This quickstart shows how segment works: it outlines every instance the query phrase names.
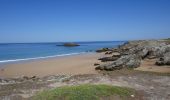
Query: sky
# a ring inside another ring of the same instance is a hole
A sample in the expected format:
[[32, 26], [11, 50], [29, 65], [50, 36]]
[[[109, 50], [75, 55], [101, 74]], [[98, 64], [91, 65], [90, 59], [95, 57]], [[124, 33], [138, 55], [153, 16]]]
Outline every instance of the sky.
[[166, 38], [170, 37], [170, 0], [0, 0], [0, 43], [33, 42], [47, 42], [78, 41], [111, 41], [128, 40], [149, 39], [153, 39]]

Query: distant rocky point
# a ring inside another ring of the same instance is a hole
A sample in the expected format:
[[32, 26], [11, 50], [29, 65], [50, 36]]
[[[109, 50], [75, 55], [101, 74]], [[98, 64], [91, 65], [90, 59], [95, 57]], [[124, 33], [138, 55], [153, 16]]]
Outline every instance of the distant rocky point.
[[61, 46], [70, 47], [81, 46], [79, 44], [75, 43], [65, 43], [61, 45], [57, 45], [57, 46]]

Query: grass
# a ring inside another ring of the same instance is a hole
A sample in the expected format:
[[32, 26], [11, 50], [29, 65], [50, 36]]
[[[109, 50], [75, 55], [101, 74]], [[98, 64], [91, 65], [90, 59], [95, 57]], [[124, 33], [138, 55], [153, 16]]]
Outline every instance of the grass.
[[61, 87], [51, 90], [46, 91], [39, 93], [34, 97], [33, 96], [33, 100], [102, 100], [101, 98], [105, 97], [108, 98], [110, 96], [118, 96], [123, 99], [123, 98], [130, 97], [130, 95], [134, 94], [134, 90], [128, 88], [112, 86], [104, 85], [91, 85], [87, 84], [85, 85], [73, 86], [69, 86]]

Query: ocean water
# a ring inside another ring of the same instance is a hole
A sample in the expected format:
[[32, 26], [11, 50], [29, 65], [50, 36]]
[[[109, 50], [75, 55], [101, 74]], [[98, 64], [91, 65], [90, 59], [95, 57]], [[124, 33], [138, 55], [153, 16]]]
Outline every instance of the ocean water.
[[119, 45], [123, 44], [126, 41], [111, 41], [107, 42], [75, 42], [81, 45], [76, 47], [72, 47], [56, 46], [64, 43], [59, 42], [57, 43], [6, 43], [0, 44], [0, 63], [4, 63], [20, 61], [30, 60], [37, 59], [49, 58], [52, 57], [65, 56], [79, 54], [89, 52], [87, 51], [93, 52], [98, 49], [101, 48], [106, 47], [110, 48], [111, 47], [116, 47]]

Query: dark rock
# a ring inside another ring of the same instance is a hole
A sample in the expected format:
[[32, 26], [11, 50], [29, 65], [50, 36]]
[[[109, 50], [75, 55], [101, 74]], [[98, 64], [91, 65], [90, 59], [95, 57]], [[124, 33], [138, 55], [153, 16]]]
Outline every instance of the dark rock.
[[111, 64], [104, 64], [99, 66], [98, 66], [94, 69], [97, 70], [107, 70], [107, 67], [109, 70], [108, 66]]
[[113, 53], [112, 51], [109, 51], [104, 54], [109, 55]]
[[0, 78], [0, 83], [4, 82], [2, 81], [4, 80]]
[[98, 53], [100, 53], [108, 51], [113, 51], [111, 49], [107, 48], [103, 48], [95, 51]]
[[24, 77], [20, 80], [22, 81], [29, 80], [34, 80], [32, 81], [39, 79], [35, 76], [30, 77], [26, 76], [22, 76]]
[[157, 60], [155, 64], [159, 66], [161, 66], [165, 65], [164, 62], [158, 60], [158, 62]]
[[101, 62], [114, 61], [118, 59], [118, 57], [104, 57], [97, 60], [101, 60]]
[[101, 66], [97, 66], [96, 68], [95, 66], [95, 70], [104, 70], [104, 66], [103, 69]]
[[31, 79], [33, 79], [38, 78], [36, 76], [32, 76]]
[[25, 80], [29, 80], [30, 78], [27, 76], [23, 76], [24, 81]]
[[79, 44], [75, 43], [65, 43], [62, 45], [58, 45], [56, 46], [61, 46], [70, 47], [81, 46]]
[[101, 64], [95, 63], [94, 66], [97, 66]]

